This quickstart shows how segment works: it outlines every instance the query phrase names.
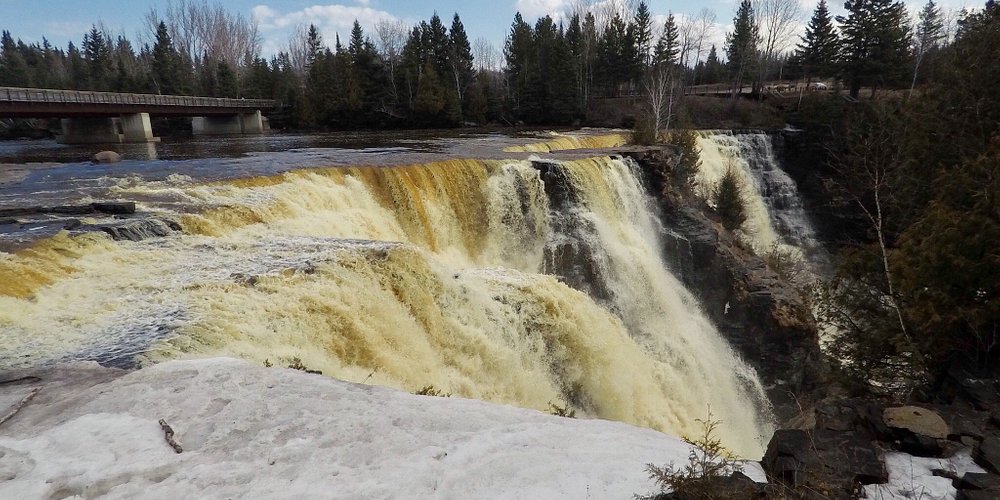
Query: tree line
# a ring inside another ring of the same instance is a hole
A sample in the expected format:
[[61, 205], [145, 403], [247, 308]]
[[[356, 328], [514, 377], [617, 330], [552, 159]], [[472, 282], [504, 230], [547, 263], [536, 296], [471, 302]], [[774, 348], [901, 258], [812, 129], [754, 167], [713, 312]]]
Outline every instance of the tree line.
[[[818, 304], [819, 318], [836, 327], [828, 340], [835, 368], [854, 388], [905, 398], [924, 383], [944, 380], [956, 370], [982, 376], [1000, 375], [1000, 149], [1000, 101], [995, 93], [1000, 69], [1000, 6], [991, 0], [981, 9], [965, 13], [958, 21], [953, 40], [941, 34], [932, 3], [922, 10], [908, 64], [910, 72], [919, 69], [919, 93], [902, 92], [852, 104], [835, 95], [809, 98], [792, 117], [817, 155], [808, 162], [818, 167], [810, 174], [822, 179], [822, 200], [839, 222], [841, 246], [834, 278], [822, 288]], [[855, 68], [853, 75], [875, 86], [883, 75], [867, 65]], [[869, 54], [885, 54], [899, 33], [888, 33], [885, 45], [867, 44]], [[899, 16], [899, 7], [883, 3], [879, 11], [889, 16]], [[902, 88], [913, 85], [914, 75], [900, 75], [895, 84]]]

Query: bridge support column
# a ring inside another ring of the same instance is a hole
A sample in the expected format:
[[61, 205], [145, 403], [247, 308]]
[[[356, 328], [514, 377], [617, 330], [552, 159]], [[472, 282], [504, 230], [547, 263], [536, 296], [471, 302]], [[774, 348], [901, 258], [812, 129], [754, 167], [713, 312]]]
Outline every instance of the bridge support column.
[[192, 122], [192, 129], [193, 135], [229, 135], [260, 134], [264, 132], [263, 119], [260, 111], [250, 113], [222, 116], [193, 117]]
[[159, 142], [159, 138], [153, 136], [149, 113], [135, 113], [121, 116], [120, 120], [122, 132], [122, 138], [123, 142], [134, 143], [155, 142]]
[[117, 120], [113, 118], [69, 118], [61, 120], [62, 134], [58, 141], [67, 144], [88, 144], [121, 143], [121, 135], [118, 130]]
[[252, 113], [247, 113], [239, 115], [242, 129], [244, 134], [262, 134], [264, 131], [263, 121], [261, 112], [258, 110]]

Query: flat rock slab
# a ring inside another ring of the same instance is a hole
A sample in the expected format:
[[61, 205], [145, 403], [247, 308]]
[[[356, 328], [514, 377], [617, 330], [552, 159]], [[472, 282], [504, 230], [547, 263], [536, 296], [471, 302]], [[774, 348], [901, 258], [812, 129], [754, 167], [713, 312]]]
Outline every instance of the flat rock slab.
[[946, 439], [949, 433], [949, 427], [942, 417], [936, 413], [928, 409], [915, 406], [904, 406], [884, 409], [883, 419], [890, 428], [903, 429], [918, 435], [938, 439]]

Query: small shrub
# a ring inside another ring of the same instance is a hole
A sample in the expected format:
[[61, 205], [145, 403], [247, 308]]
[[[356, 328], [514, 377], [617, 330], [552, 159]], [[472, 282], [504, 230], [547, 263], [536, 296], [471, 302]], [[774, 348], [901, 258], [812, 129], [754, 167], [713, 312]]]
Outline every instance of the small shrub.
[[549, 405], [549, 413], [553, 415], [568, 418], [575, 418], [576, 413], [575, 410], [571, 409], [568, 403], [561, 406], [559, 404], [550, 402]]
[[804, 272], [802, 258], [795, 250], [783, 248], [778, 243], [773, 243], [763, 256], [767, 266], [779, 276], [783, 280], [790, 283], [797, 283]]
[[678, 154], [676, 162], [672, 167], [671, 174], [675, 182], [686, 186], [690, 186], [701, 165], [700, 154], [700, 149], [697, 144], [697, 136], [695, 132], [689, 129], [674, 129], [667, 134], [666, 143], [676, 149]]
[[717, 483], [710, 482], [710, 478], [727, 476], [735, 472], [743, 472], [743, 466], [721, 443], [715, 432], [722, 421], [714, 419], [710, 410], [706, 420], [695, 420], [703, 426], [700, 434], [694, 438], [684, 438], [685, 441], [693, 446], [689, 454], [687, 463], [682, 466], [672, 464], [662, 467], [647, 463], [647, 471], [650, 477], [662, 491], [649, 496], [636, 495], [636, 499], [645, 500], [655, 499], [662, 493], [674, 492], [683, 493], [685, 498], [714, 499], [730, 498], [727, 491], [718, 491]]
[[734, 231], [742, 226], [747, 219], [746, 204], [742, 192], [742, 183], [733, 164], [730, 164], [727, 170], [713, 190], [712, 197], [717, 212], [721, 218], [723, 226], [730, 231]]
[[447, 393], [434, 387], [433, 385], [428, 385], [423, 387], [414, 393], [416, 395], [426, 396], [445, 397], [450, 397], [452, 393]]
[[265, 367], [269, 368], [273, 366], [269, 359], [265, 359], [264, 364]]

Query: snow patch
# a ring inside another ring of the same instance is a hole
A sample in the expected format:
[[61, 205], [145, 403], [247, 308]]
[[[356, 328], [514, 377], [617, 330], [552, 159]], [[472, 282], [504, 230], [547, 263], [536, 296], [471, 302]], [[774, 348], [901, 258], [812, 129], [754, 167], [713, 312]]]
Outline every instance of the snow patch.
[[[655, 489], [645, 472], [646, 465], [686, 460], [690, 447], [684, 442], [657, 432], [617, 422], [560, 418], [534, 411], [464, 399], [417, 396], [396, 390], [355, 384], [287, 369], [263, 368], [229, 358], [164, 363], [97, 383], [48, 383], [33, 401], [0, 428], [0, 498], [70, 497], [149, 498], [295, 497], [364, 498], [626, 498]], [[158, 420], [162, 418], [172, 426], [185, 452], [177, 454], [166, 444]], [[762, 481], [760, 466], [749, 464], [747, 474]]]
[[948, 458], [932, 458], [916, 457], [902, 452], [892, 452], [884, 454], [884, 461], [889, 474], [889, 482], [885, 484], [867, 485], [864, 490], [866, 498], [882, 500], [952, 500], [956, 498], [957, 491], [950, 479], [933, 475], [933, 470], [943, 470], [951, 472], [959, 478], [967, 472], [985, 473], [972, 459], [970, 450], [963, 450]]

